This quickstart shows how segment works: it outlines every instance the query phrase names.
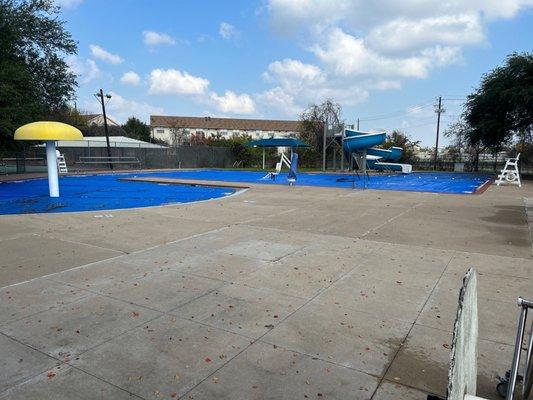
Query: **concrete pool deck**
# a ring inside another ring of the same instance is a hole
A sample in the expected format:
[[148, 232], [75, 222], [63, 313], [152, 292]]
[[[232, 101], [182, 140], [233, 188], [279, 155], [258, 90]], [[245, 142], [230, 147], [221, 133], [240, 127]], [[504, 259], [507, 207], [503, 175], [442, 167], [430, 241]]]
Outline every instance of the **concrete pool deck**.
[[478, 268], [480, 329], [478, 395], [497, 400], [495, 376], [509, 369], [518, 315], [517, 296], [533, 297], [533, 264], [531, 239], [528, 224], [532, 217], [533, 185], [527, 181], [523, 188], [490, 186], [483, 195], [460, 195], [309, 187], [255, 186], [240, 195], [195, 204], [97, 212], [0, 216], [0, 398], [18, 399], [127, 398], [164, 399], [425, 399], [428, 392], [444, 396], [450, 340], [460, 281], [469, 266]]

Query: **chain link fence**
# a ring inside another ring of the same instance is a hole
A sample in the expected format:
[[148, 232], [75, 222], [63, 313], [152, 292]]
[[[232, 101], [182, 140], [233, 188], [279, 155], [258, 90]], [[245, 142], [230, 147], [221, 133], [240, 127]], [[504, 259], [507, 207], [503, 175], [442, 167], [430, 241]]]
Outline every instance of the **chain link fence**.
[[[139, 160], [142, 169], [211, 168], [229, 168], [234, 166], [235, 159], [230, 149], [225, 147], [199, 146], [183, 146], [167, 148], [155, 148], [125, 147], [111, 146], [111, 157], [132, 157]], [[46, 156], [44, 148], [33, 147], [22, 151], [10, 152], [1, 152], [0, 157], [0, 174], [29, 173], [46, 172]], [[103, 161], [99, 164], [88, 165], [80, 160], [89, 157], [108, 157], [106, 146], [100, 146], [74, 147], [58, 147], [59, 151], [65, 158], [69, 171], [105, 170], [109, 168], [107, 163]], [[115, 169], [139, 169], [139, 164], [121, 164]]]

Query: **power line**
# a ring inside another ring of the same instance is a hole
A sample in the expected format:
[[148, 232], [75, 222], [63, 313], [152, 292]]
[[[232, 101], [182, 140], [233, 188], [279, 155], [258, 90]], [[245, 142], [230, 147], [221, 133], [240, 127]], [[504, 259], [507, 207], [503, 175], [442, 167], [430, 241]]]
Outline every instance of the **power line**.
[[403, 116], [408, 115], [413, 112], [421, 110], [429, 106], [431, 106], [432, 102], [429, 102], [418, 105], [409, 108], [407, 112], [404, 110], [406, 109], [394, 111], [389, 113], [381, 114], [376, 115], [364, 118], [360, 118], [359, 121], [362, 122], [372, 121], [386, 119], [394, 118]]

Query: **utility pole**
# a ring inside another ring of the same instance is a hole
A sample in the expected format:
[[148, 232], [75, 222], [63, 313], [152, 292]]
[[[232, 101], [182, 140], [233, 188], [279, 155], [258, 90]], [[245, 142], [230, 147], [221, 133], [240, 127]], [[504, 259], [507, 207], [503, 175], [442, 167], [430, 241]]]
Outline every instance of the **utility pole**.
[[359, 118], [357, 118], [357, 130], [359, 130], [359, 126], [360, 124], [359, 125], [359, 121], [360, 123]]
[[445, 112], [445, 110], [442, 106], [442, 98], [440, 95], [438, 99], [438, 103], [435, 107], [435, 111], [437, 114], [437, 120], [436, 137], [436, 141], [434, 159], [434, 170], [436, 170], [437, 169], [438, 153], [439, 133], [440, 127], [440, 120], [441, 114]]
[[99, 101], [101, 103], [104, 121], [104, 129], [106, 138], [107, 150], [108, 159], [109, 163], [109, 167], [112, 171], [113, 165], [111, 161], [111, 153], [109, 137], [108, 127], [105, 106], [105, 99], [109, 100], [110, 98], [111, 100], [111, 95], [108, 94], [104, 95], [102, 89], [100, 89], [98, 93], [95, 94], [95, 96]]
[[328, 128], [328, 120], [327, 118], [324, 122], [323, 131], [323, 158], [322, 171], [325, 172], [326, 170], [326, 148], [327, 144], [326, 143], [327, 139], [326, 136]]

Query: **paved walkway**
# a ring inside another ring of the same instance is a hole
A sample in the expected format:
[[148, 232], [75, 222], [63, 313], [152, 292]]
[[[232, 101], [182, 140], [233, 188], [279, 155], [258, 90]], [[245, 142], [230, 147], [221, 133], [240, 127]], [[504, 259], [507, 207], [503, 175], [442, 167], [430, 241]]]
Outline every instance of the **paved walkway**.
[[383, 191], [364, 191], [295, 187], [254, 187], [240, 195], [205, 203], [118, 211], [0, 217], [0, 399], [112, 399], [131, 398], [158, 399], [425, 399], [427, 392], [444, 395], [451, 333], [461, 278], [470, 265], [478, 269], [480, 329], [478, 394], [496, 400], [496, 376], [509, 368], [518, 310], [514, 302], [519, 295], [533, 298], [533, 258], [526, 209], [533, 197], [533, 186], [528, 183], [522, 188], [492, 186], [482, 195], [463, 196]]

